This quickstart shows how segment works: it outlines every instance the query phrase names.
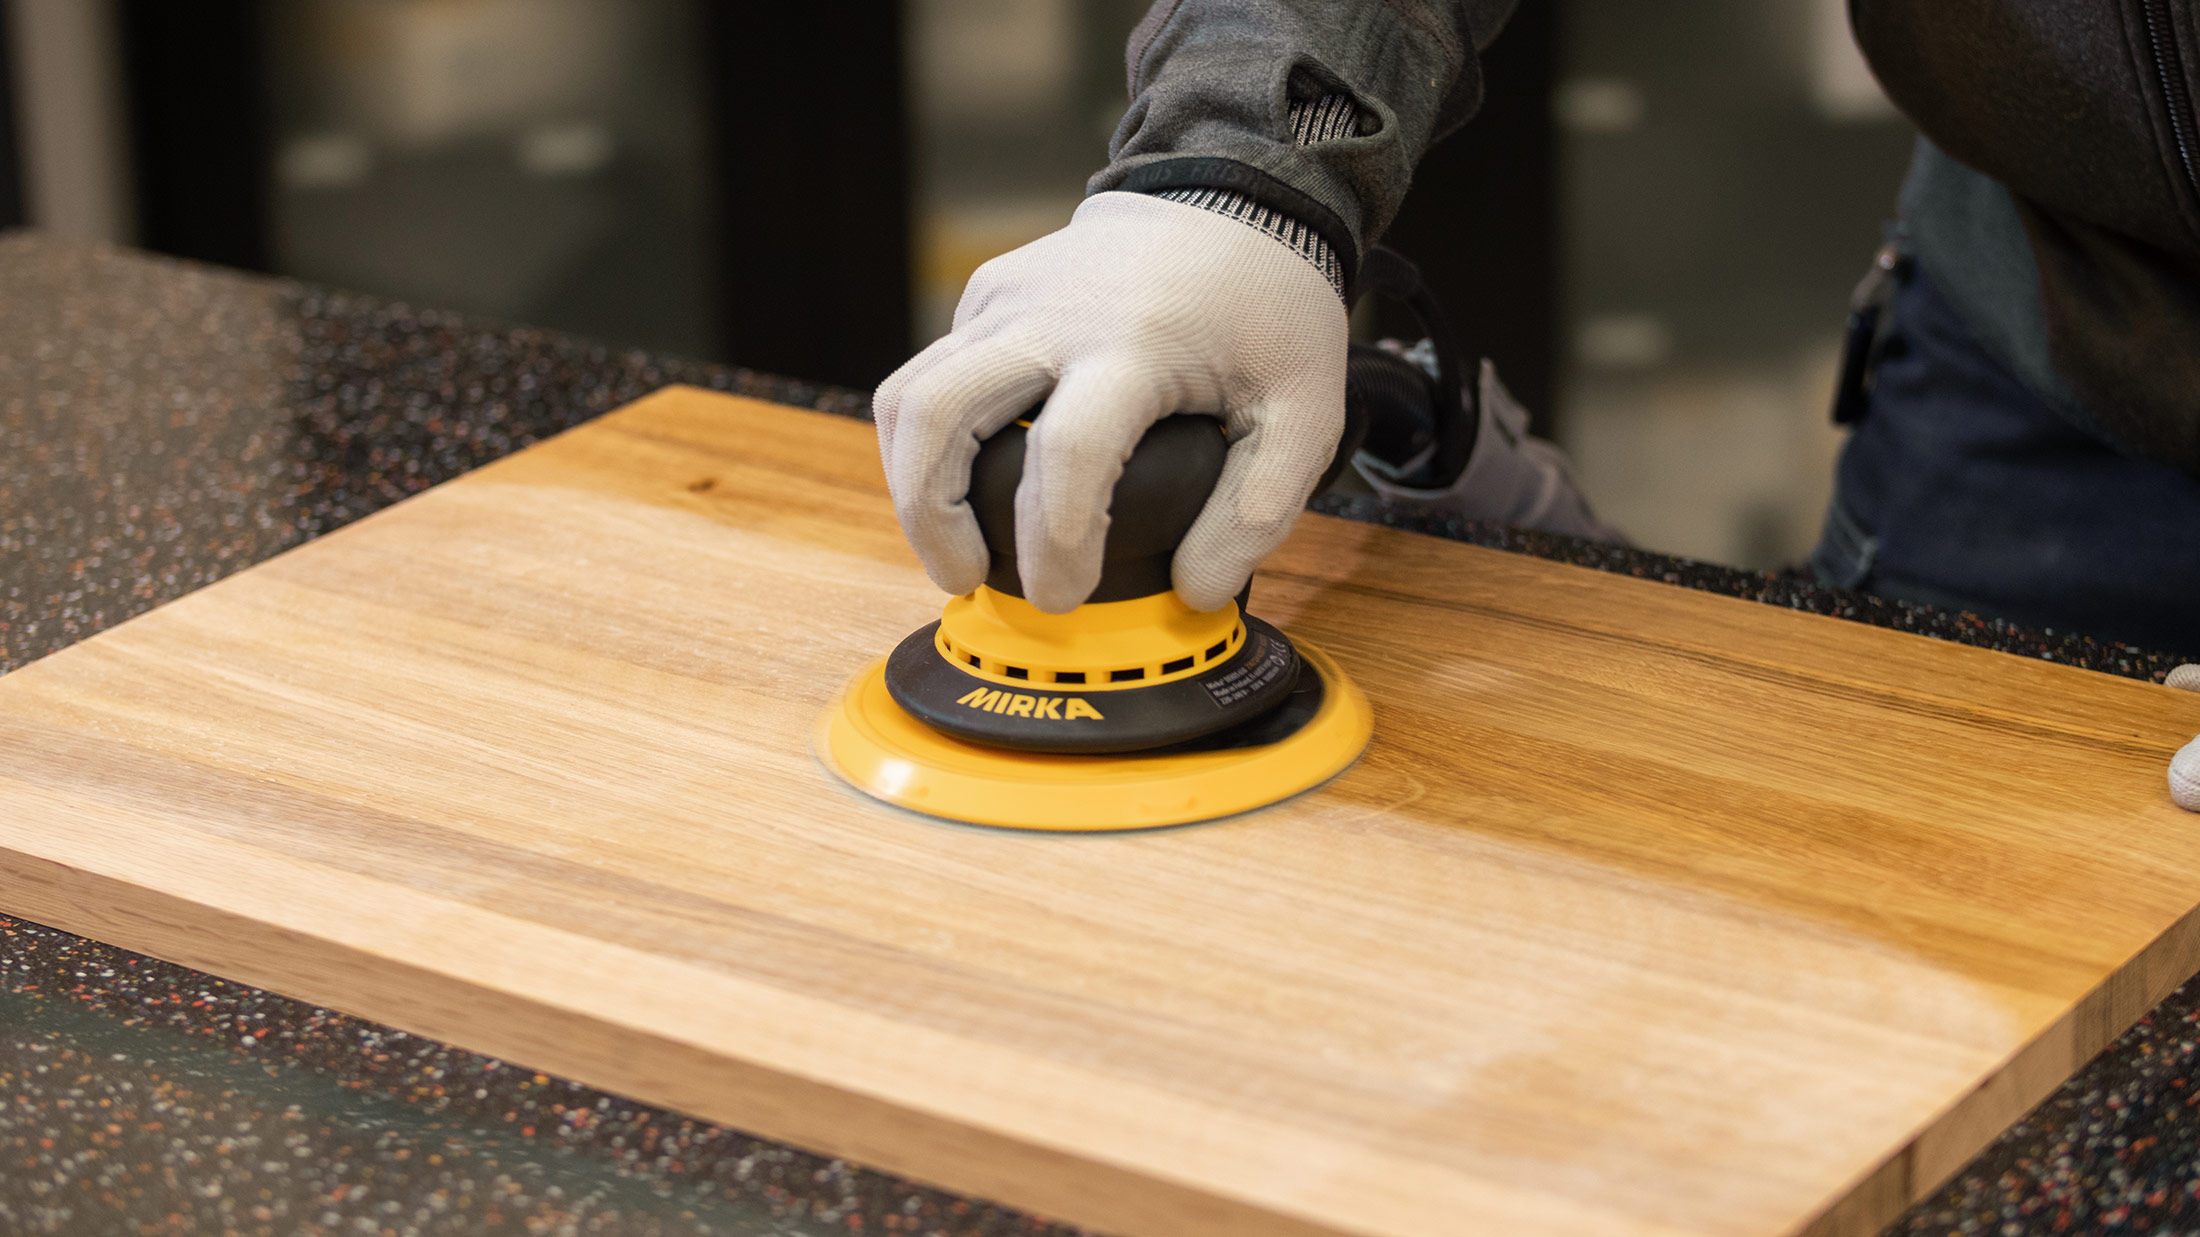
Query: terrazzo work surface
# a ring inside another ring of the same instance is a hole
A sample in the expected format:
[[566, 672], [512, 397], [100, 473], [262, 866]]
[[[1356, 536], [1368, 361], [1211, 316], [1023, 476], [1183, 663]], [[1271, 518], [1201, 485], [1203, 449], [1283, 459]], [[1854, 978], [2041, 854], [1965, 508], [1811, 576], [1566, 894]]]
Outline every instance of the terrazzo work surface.
[[[967, 1234], [1070, 1235], [1066, 1226], [793, 1150], [390, 1029], [25, 922], [0, 917], [0, 1232]], [[268, 280], [18, 235], [0, 236], [0, 673], [668, 383], [681, 382], [859, 416], [861, 395]], [[1890, 1233], [2200, 1233], [2199, 983], [2188, 983]], [[1336, 514], [2129, 676], [2160, 679], [2178, 658], [1818, 588], [1803, 582], [1481, 525], [1402, 521], [1359, 499], [1318, 503]]]

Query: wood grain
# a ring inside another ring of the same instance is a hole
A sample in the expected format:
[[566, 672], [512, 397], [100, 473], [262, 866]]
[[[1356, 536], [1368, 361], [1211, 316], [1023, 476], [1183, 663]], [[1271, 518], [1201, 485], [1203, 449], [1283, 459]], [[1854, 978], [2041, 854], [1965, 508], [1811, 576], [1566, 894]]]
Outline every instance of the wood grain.
[[1375, 703], [1378, 737], [1360, 765], [1311, 796], [1210, 827], [1072, 838], [956, 827], [880, 808], [837, 785], [807, 750], [812, 723], [845, 679], [940, 606], [893, 525], [866, 425], [676, 388], [416, 498], [0, 679], [0, 909], [880, 1167], [1121, 1233], [1869, 1233], [1928, 1190], [2200, 963], [2200, 825], [2167, 802], [2162, 764], [2200, 725], [2200, 699], [2143, 684], [1324, 518], [1307, 518], [1255, 585], [1256, 611], [1337, 654]]

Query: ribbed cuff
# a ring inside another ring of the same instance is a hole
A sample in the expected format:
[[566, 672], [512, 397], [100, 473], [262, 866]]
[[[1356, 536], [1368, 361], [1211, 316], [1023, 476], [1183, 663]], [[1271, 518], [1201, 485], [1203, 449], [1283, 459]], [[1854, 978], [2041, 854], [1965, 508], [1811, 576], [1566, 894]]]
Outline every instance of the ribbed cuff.
[[[1180, 183], [1142, 190], [1162, 199], [1180, 202], [1236, 219], [1265, 233], [1311, 262], [1342, 298], [1352, 278], [1348, 234], [1343, 233], [1341, 221], [1320, 204], [1279, 184], [1267, 186], [1269, 197], [1286, 196], [1299, 199], [1296, 211], [1266, 202], [1239, 188], [1209, 183]], [[1295, 145], [1307, 146], [1357, 133], [1358, 108], [1347, 94], [1333, 94], [1291, 105], [1288, 116]], [[1215, 176], [1245, 185], [1257, 174], [1251, 167], [1230, 163], [1228, 177]], [[1195, 161], [1168, 161], [1189, 170]], [[1196, 163], [1220, 163], [1225, 161], [1201, 160]], [[1324, 223], [1335, 236], [1325, 234]], [[1135, 188], [1131, 180], [1122, 187]]]
[[1227, 189], [1182, 188], [1156, 192], [1150, 196], [1187, 204], [1241, 221], [1273, 237], [1313, 264], [1341, 297], [1345, 288], [1344, 268], [1332, 246], [1316, 232], [1282, 212], [1261, 205], [1245, 195]]

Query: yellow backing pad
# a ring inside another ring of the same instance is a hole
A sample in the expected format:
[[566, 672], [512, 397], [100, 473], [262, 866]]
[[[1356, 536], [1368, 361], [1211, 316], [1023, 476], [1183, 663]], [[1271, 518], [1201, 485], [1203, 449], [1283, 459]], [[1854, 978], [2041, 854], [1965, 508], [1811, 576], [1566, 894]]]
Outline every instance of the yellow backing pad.
[[1327, 654], [1302, 642], [1298, 651], [1326, 683], [1323, 704], [1304, 726], [1280, 742], [1258, 747], [1164, 755], [1059, 755], [1016, 752], [978, 746], [947, 737], [913, 719], [892, 700], [883, 680], [883, 659], [861, 671], [819, 721], [816, 734], [817, 751], [829, 768], [859, 791], [896, 806], [967, 823], [1047, 831], [1109, 831], [1157, 827], [1213, 819], [1268, 805], [1320, 784], [1352, 764], [1372, 736], [1372, 713], [1365, 698]]

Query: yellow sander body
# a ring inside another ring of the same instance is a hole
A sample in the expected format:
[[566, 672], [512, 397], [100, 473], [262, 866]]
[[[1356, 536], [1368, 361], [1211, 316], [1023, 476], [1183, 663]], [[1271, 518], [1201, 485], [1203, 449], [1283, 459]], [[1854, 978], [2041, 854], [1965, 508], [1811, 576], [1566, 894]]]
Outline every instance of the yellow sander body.
[[889, 656], [858, 674], [819, 722], [815, 744], [825, 764], [852, 787], [892, 805], [967, 823], [1050, 831], [1108, 831], [1176, 825], [1242, 813], [1317, 786], [1350, 766], [1371, 739], [1373, 717], [1365, 699], [1326, 652], [1298, 645], [1233, 602], [1207, 613], [1186, 605], [1168, 583], [1172, 554], [1218, 478], [1227, 444], [1212, 418], [1178, 415], [1155, 424], [1132, 454], [1113, 497], [1102, 578], [1090, 601], [1063, 615], [1044, 613], [1021, 596], [1014, 555], [1013, 502], [1028, 419], [986, 440], [973, 464], [969, 498], [993, 559], [986, 585], [947, 602], [941, 619], [910, 634]]

